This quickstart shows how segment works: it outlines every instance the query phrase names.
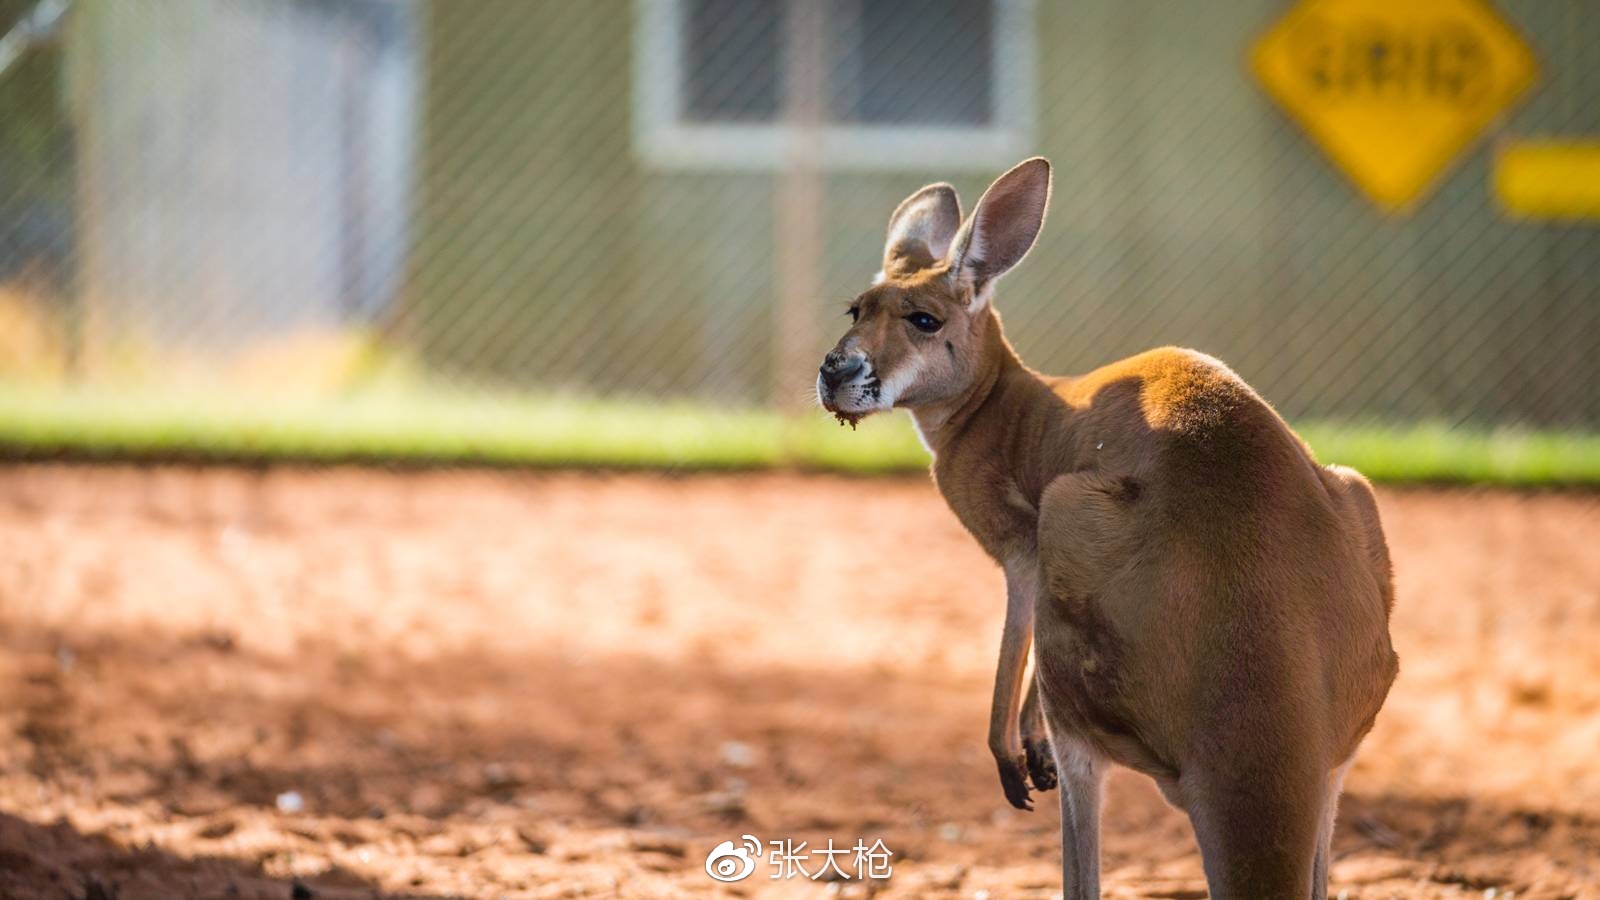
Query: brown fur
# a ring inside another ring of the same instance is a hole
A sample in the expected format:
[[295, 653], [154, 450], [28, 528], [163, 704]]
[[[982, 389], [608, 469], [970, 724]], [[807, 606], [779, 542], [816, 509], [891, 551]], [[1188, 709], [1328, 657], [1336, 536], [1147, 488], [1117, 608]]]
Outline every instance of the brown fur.
[[[1106, 759], [1152, 775], [1195, 822], [1214, 896], [1323, 896], [1327, 838], [1339, 775], [1373, 722], [1398, 669], [1387, 631], [1393, 600], [1389, 559], [1370, 486], [1353, 470], [1321, 466], [1270, 406], [1224, 365], [1195, 351], [1156, 349], [1073, 378], [1044, 377], [1024, 367], [1007, 342], [989, 298], [995, 279], [1025, 254], [1042, 222], [1049, 166], [1035, 159], [1006, 174], [953, 235], [954, 192], [939, 184], [913, 195], [892, 219], [883, 280], [857, 298], [857, 319], [833, 353], [862, 355], [892, 405], [910, 408], [935, 458], [933, 476], [954, 513], [1009, 576], [1033, 566], [1038, 590], [1009, 610], [991, 739], [1009, 798], [1026, 805], [1015, 716], [1028, 637], [1035, 639], [1036, 685], [1061, 764], [1064, 738], [1089, 762]], [[827, 384], [827, 367], [818, 385], [825, 404], [851, 416], [872, 412], [870, 393]], [[1098, 890], [1068, 853], [1068, 896]], [[913, 326], [907, 316], [927, 312], [943, 324], [931, 335]], [[987, 259], [962, 258], [976, 246]], [[920, 218], [908, 228], [907, 207]]]

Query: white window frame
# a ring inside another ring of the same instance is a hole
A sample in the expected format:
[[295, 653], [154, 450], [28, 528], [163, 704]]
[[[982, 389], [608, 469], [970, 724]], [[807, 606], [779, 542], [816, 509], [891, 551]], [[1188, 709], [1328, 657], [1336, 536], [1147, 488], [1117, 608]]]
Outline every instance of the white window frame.
[[[1034, 0], [994, 0], [993, 49], [994, 122], [980, 126], [948, 126], [823, 124], [819, 137], [819, 164], [828, 169], [855, 170], [957, 169], [987, 170], [1008, 165], [1032, 150], [1036, 115], [1035, 82]], [[798, 141], [795, 128], [781, 123], [747, 124], [685, 121], [682, 114], [684, 0], [635, 0], [633, 87], [634, 150], [648, 166], [665, 169], [696, 170], [770, 170], [784, 167]]]

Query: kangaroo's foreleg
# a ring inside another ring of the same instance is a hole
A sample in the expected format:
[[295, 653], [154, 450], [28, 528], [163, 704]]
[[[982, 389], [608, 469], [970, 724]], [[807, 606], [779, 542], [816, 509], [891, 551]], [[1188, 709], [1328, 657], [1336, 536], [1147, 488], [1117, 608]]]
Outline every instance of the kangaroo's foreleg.
[[1007, 563], [1005, 567], [1007, 587], [1007, 604], [990, 717], [988, 745], [995, 758], [1006, 799], [1016, 808], [1030, 810], [1026, 760], [1019, 728], [1019, 714], [1028, 654], [1032, 642], [1035, 607], [1038, 592], [1039, 574], [1037, 560], [1031, 557]]
[[1057, 767], [1045, 722], [1039, 694], [1037, 661], [1035, 662], [1033, 675], [1027, 679], [1028, 687], [1020, 715], [1021, 738], [1025, 755], [1027, 768], [1032, 785], [1036, 790], [1045, 791], [1053, 789], [1057, 783]]

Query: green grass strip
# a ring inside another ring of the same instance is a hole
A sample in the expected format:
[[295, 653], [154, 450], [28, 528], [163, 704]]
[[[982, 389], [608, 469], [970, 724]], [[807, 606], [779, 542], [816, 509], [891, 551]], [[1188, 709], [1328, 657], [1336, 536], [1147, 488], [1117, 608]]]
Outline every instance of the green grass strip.
[[[198, 392], [162, 393], [149, 389], [68, 388], [0, 383], [0, 455], [13, 459], [64, 458], [247, 461], [381, 461], [417, 464], [718, 470], [786, 467], [867, 474], [924, 470], [929, 460], [904, 415], [877, 416], [851, 431], [818, 412], [789, 418], [761, 410], [722, 410], [692, 404], [597, 401], [422, 389], [372, 390], [342, 396], [275, 399]], [[1351, 425], [1316, 421], [1299, 427], [1322, 461], [1354, 466], [1374, 480], [1391, 483], [1465, 483], [1523, 487], [1560, 486], [1600, 487], [1600, 435], [1516, 430], [1476, 431], [1436, 425]]]

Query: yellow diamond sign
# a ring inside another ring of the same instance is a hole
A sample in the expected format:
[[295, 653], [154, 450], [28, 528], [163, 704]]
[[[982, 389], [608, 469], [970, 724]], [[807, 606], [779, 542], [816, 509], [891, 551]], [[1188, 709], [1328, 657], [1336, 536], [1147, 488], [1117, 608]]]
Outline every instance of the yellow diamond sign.
[[1483, 0], [1302, 0], [1258, 40], [1251, 51], [1251, 67], [1260, 82], [1364, 192], [1385, 209], [1402, 210], [1421, 197], [1442, 171], [1534, 82], [1538, 67], [1528, 46]]

